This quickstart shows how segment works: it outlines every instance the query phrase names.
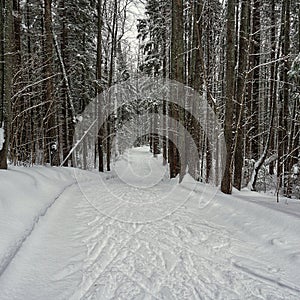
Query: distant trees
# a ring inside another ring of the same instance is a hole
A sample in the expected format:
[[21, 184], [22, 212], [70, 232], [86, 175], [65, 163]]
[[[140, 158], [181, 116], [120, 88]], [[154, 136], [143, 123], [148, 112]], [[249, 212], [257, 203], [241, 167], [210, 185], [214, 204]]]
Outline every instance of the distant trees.
[[[143, 56], [139, 64], [142, 71], [151, 76], [161, 69], [163, 55], [158, 54], [163, 45], [171, 45], [167, 58], [167, 68], [174, 79], [177, 71], [171, 68], [175, 61], [182, 59], [179, 68], [183, 67], [183, 82], [197, 90], [203, 95], [223, 123], [227, 150], [226, 166], [220, 190], [230, 194], [233, 186], [239, 190], [248, 184], [249, 188], [254, 190], [262, 182], [260, 178], [263, 169], [265, 181], [272, 182], [271, 176], [275, 173], [278, 178], [278, 187], [282, 187], [285, 194], [289, 195], [294, 176], [295, 165], [299, 164], [298, 154], [299, 142], [299, 123], [298, 116], [299, 108], [297, 86], [290, 75], [292, 62], [298, 56], [299, 34], [299, 5], [289, 1], [270, 0], [265, 2], [258, 0], [234, 1], [227, 0], [225, 9], [216, 1], [185, 1], [181, 2], [163, 1], [159, 5], [149, 0], [146, 6], [146, 18], [140, 21], [140, 33]], [[185, 124], [193, 134], [193, 139], [199, 147], [199, 162], [188, 162], [190, 172], [194, 178], [209, 178], [211, 157], [204, 131], [186, 119]], [[171, 8], [167, 23], [173, 34], [163, 42], [155, 37], [164, 31], [158, 20], [164, 19], [162, 12], [158, 9], [163, 3]], [[174, 154], [170, 143], [169, 150], [170, 170], [173, 170]], [[175, 52], [172, 46], [172, 36], [177, 38], [173, 46], [182, 42], [181, 51]], [[176, 16], [176, 7], [180, 4], [184, 9], [183, 16]], [[168, 115], [172, 117], [173, 110], [169, 110]], [[182, 39], [180, 27], [184, 29]], [[173, 172], [172, 177], [179, 173]], [[173, 137], [171, 132], [168, 137]], [[195, 111], [200, 109], [196, 106]]]
[[[270, 175], [276, 174], [277, 180], [277, 190], [282, 189], [284, 195], [288, 196], [292, 196], [292, 188], [298, 175], [297, 171], [299, 164], [298, 150], [299, 146], [299, 120], [296, 112], [299, 112], [297, 87], [288, 75], [291, 70], [292, 61], [297, 57], [298, 53], [297, 48], [291, 45], [297, 45], [296, 34], [298, 32], [299, 20], [297, 11], [290, 8], [295, 7], [290, 0], [278, 2], [276, 1], [270, 1], [265, 5], [263, 9], [256, 7], [260, 12], [260, 16], [261, 42], [260, 49], [256, 51], [255, 56], [259, 57], [259, 61], [252, 68], [259, 69], [259, 77], [256, 82], [259, 97], [255, 97], [258, 101], [257, 115], [259, 116], [258, 123], [258, 134], [255, 135], [255, 139], [259, 146], [258, 151], [259, 155], [255, 162], [252, 175], [249, 184], [250, 189], [256, 189], [260, 169], [268, 167], [268, 171]], [[269, 34], [265, 35], [262, 30], [266, 25]], [[273, 169], [276, 162], [276, 171]], [[253, 156], [250, 151], [249, 156]]]
[[[12, 68], [12, 88], [11, 101], [12, 105], [11, 130], [13, 134], [9, 146], [9, 160], [15, 164], [44, 164], [59, 165], [68, 155], [73, 145], [74, 129], [77, 117], [94, 97], [95, 64], [96, 52], [96, 4], [86, 1], [51, 0], [37, 1], [23, 1], [13, 0], [13, 26], [8, 27], [12, 30], [14, 50], [6, 53], [13, 53]], [[65, 161], [65, 165], [74, 165], [72, 155]]]
[[[214, 93], [219, 91], [212, 88], [213, 82], [212, 77], [216, 75], [210, 62], [215, 59], [214, 51], [218, 51], [220, 42], [217, 38], [217, 33], [220, 29], [220, 23], [215, 21], [221, 8], [217, 1], [212, 1], [209, 5], [205, 5], [200, 1], [157, 1], [149, 0], [146, 4], [146, 18], [139, 20], [138, 28], [139, 32], [141, 55], [139, 61], [139, 70], [147, 76], [168, 78], [192, 87], [206, 98], [215, 112], [216, 104], [214, 100]], [[200, 103], [194, 102], [189, 109], [196, 118], [185, 112], [185, 108], [192, 104], [182, 99], [173, 99], [176, 103], [169, 103], [163, 102], [161, 108], [162, 114], [168, 118], [167, 130], [164, 134], [161, 142], [165, 161], [169, 161], [170, 178], [180, 175], [181, 181], [187, 169], [196, 180], [209, 181], [212, 176], [212, 162], [210, 142], [205, 132], [205, 128], [200, 126], [200, 109], [204, 110], [204, 107], [200, 107]], [[189, 152], [189, 145], [185, 145], [184, 133], [178, 131], [181, 124], [193, 138], [199, 154], [201, 158], [194, 160]], [[185, 149], [182, 153], [178, 152], [178, 148]], [[210, 43], [205, 48], [203, 41]], [[206, 94], [202, 93], [205, 89]]]

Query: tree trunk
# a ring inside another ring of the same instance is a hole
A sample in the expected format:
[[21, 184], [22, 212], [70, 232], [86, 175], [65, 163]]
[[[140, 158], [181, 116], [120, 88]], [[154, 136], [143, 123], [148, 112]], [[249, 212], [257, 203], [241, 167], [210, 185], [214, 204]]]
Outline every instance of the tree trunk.
[[[66, 16], [66, 11], [65, 0], [62, 0], [60, 3], [62, 28], [61, 37], [61, 43], [59, 49], [58, 41], [54, 33], [55, 46], [60, 62], [62, 74], [62, 88], [61, 93], [62, 118], [63, 136], [62, 143], [63, 161], [67, 157], [69, 153], [72, 148], [72, 142], [70, 145], [70, 139], [69, 135], [72, 134], [69, 126], [73, 127], [72, 126], [71, 122], [73, 122], [72, 117], [69, 113], [68, 96], [70, 94], [69, 87], [68, 79], [66, 71], [67, 67], [67, 60], [68, 31], [66, 21], [67, 23]], [[69, 166], [69, 160], [66, 160], [64, 166]]]
[[153, 154], [154, 158], [155, 156], [156, 158], [159, 153], [159, 149], [158, 148], [159, 144], [158, 127], [158, 107], [156, 103], [155, 102], [153, 109], [153, 132]]
[[236, 87], [236, 120], [237, 118], [236, 127], [236, 134], [234, 150], [234, 181], [233, 186], [239, 190], [241, 189], [242, 182], [242, 178], [244, 145], [244, 138], [243, 131], [244, 123], [243, 119], [244, 111], [244, 107], [246, 88], [246, 69], [248, 65], [249, 45], [249, 36], [248, 32], [249, 26], [248, 19], [249, 21], [249, 0], [243, 0], [241, 6], [241, 12], [239, 44], [238, 61], [238, 70]]
[[100, 96], [102, 92], [102, 87], [101, 83], [102, 75], [102, 0], [98, 0], [98, 22], [97, 45], [97, 61], [96, 74], [97, 86], [96, 90], [98, 103], [97, 107], [98, 113], [98, 117], [99, 127], [97, 146], [98, 144], [98, 151], [99, 163], [98, 168], [99, 172], [104, 172], [104, 159], [103, 142], [104, 130], [102, 122], [103, 120], [103, 107], [101, 107], [102, 102], [101, 104], [100, 100]]
[[[269, 95], [270, 99], [270, 103], [273, 103], [274, 107], [274, 114], [276, 110], [276, 100], [277, 96], [276, 89], [277, 67], [276, 69], [277, 64], [275, 63], [271, 65], [270, 72], [270, 90]], [[276, 30], [275, 26], [272, 26], [271, 31], [271, 61], [275, 60], [276, 54]], [[276, 19], [275, 16], [275, 0], [272, 0], [270, 9], [271, 11], [271, 24], [275, 24]], [[275, 149], [275, 133], [274, 128], [272, 128], [271, 135], [270, 146], [270, 148], [273, 152]], [[270, 175], [274, 175], [274, 170], [275, 166], [274, 161], [271, 161], [269, 165], [269, 173]]]
[[226, 37], [227, 35], [226, 54], [226, 95], [224, 128], [224, 132], [226, 147], [226, 160], [224, 173], [221, 184], [221, 188], [222, 192], [227, 194], [231, 194], [232, 190], [232, 172], [233, 148], [233, 135], [232, 131], [233, 123], [233, 114], [234, 92], [234, 79], [235, 57], [234, 41], [235, 33], [235, 1], [229, 0], [227, 7], [227, 30]]
[[[183, 179], [185, 171], [185, 150], [180, 153], [178, 148], [185, 149], [184, 144], [185, 136], [183, 132], [178, 132], [179, 128], [176, 124], [176, 121], [184, 125], [184, 110], [181, 108], [185, 108], [184, 99], [177, 99], [178, 105], [171, 103], [169, 105], [169, 115], [171, 119], [172, 117], [170, 130], [174, 133], [169, 132], [169, 135], [173, 141], [169, 143], [170, 177], [173, 178], [180, 174], [180, 181]], [[184, 41], [183, 39], [184, 35], [183, 14], [183, 0], [172, 0], [172, 28], [171, 41], [170, 74], [172, 79], [182, 83], [184, 82]], [[179, 95], [183, 92], [178, 91]]]
[[[202, 9], [203, 11], [202, 1], [195, 1], [193, 9], [193, 24], [192, 41], [191, 45], [192, 49], [190, 66], [189, 75], [189, 84], [195, 91], [200, 93], [203, 82], [203, 71], [202, 62], [203, 60], [201, 48], [202, 28]], [[193, 107], [190, 107], [192, 114], [196, 118], [192, 118], [187, 120], [187, 127], [190, 128], [192, 138], [197, 146], [201, 144], [200, 143], [201, 129], [198, 122], [199, 111], [199, 107], [197, 101], [192, 101]], [[187, 145], [187, 162], [190, 175], [197, 181], [199, 176], [199, 170], [198, 168], [200, 156], [190, 153]], [[201, 151], [200, 147], [197, 147], [198, 155]]]
[[57, 132], [56, 111], [57, 113], [56, 103], [54, 97], [54, 88], [52, 76], [53, 76], [53, 45], [52, 22], [52, 0], [44, 0], [44, 14], [45, 36], [45, 44], [44, 48], [45, 54], [45, 70], [44, 77], [46, 80], [45, 92], [44, 97], [44, 101], [49, 103], [46, 108], [45, 123], [45, 141], [44, 148], [45, 162], [54, 165], [60, 164], [56, 156], [58, 143], [57, 142]]
[[[278, 158], [277, 171], [278, 189], [283, 185], [285, 189], [285, 186], [283, 183], [285, 177], [286, 164], [285, 164], [288, 146], [288, 134], [287, 130], [288, 126], [289, 110], [289, 84], [288, 80], [289, 62], [287, 57], [284, 61], [283, 67], [280, 74], [280, 80], [283, 84], [282, 88], [279, 95], [279, 119], [278, 142]], [[289, 2], [291, 1], [287, 0], [282, 2], [281, 31], [281, 36], [283, 36], [282, 49], [282, 55], [286, 57], [289, 53], [290, 43], [289, 37], [290, 32], [290, 18], [289, 14], [290, 6]]]
[[[117, 42], [118, 24], [117, 20], [118, 8], [118, 0], [114, 0], [113, 20], [111, 36], [111, 42], [110, 63], [108, 79], [108, 87], [109, 89], [112, 85], [114, 72], [114, 64]], [[111, 107], [112, 105], [111, 100], [109, 95], [109, 97], [107, 107], [108, 111], [106, 126], [107, 135], [106, 138], [106, 161], [107, 171], [111, 170], [110, 166], [111, 156], [111, 148], [112, 120], [112, 112]]]
[[[165, 94], [163, 99], [162, 118], [163, 122], [162, 126], [163, 132], [162, 143], [163, 165], [167, 165], [167, 155], [168, 157], [167, 148], [167, 102], [165, 99]], [[163, 31], [162, 36], [162, 43], [163, 41], [162, 48], [162, 54], [163, 58], [162, 65], [162, 75], [164, 80], [167, 79], [167, 44], [167, 40], [166, 27], [167, 25], [165, 20], [167, 16], [166, 15], [165, 6], [163, 6], [162, 10], [163, 20], [163, 24], [165, 28]]]
[[0, 169], [7, 169], [8, 165], [7, 164], [8, 151], [10, 136], [11, 103], [12, 85], [12, 74], [13, 60], [12, 56], [13, 48], [13, 4], [12, 0], [5, 0], [7, 1], [0, 0], [1, 10], [1, 28], [0, 26], [1, 34], [1, 64], [0, 73], [1, 92], [0, 107], [0, 131], [1, 138], [0, 145]]
[[[290, 152], [291, 150], [289, 146], [289, 137], [292, 133], [288, 129], [289, 126], [288, 121], [293, 122], [290, 118], [289, 104], [290, 98], [289, 100], [290, 92], [290, 86], [288, 72], [290, 69], [290, 63], [288, 57], [290, 53], [290, 0], [284, 0], [285, 6], [284, 29], [284, 37], [283, 50], [282, 54], [287, 58], [284, 60], [283, 71], [283, 124], [279, 124], [284, 127], [284, 137], [282, 145], [286, 155], [288, 155], [286, 165], [287, 175], [288, 177], [285, 184], [285, 195], [290, 197], [290, 171], [291, 173], [290, 166]], [[283, 162], [287, 157], [282, 157]], [[286, 175], [283, 173], [284, 177]]]
[[0, 167], [1, 169], [5, 168], [6, 170], [7, 166], [8, 165], [3, 163], [7, 161], [7, 152], [3, 150], [5, 149], [3, 148], [4, 130], [4, 119], [5, 113], [4, 92], [4, 74], [5, 76], [4, 70], [5, 66], [4, 59], [4, 0], [0, 0], [0, 54], [0, 131], [1, 129], [0, 136]]
[[252, 51], [251, 56], [252, 66], [250, 67], [254, 68], [252, 76], [252, 98], [251, 113], [252, 117], [251, 128], [252, 128], [251, 133], [251, 157], [258, 161], [259, 155], [259, 134], [258, 136], [259, 130], [259, 114], [260, 108], [259, 104], [260, 94], [260, 68], [258, 67], [260, 64], [260, 46], [261, 42], [260, 25], [260, 15], [261, 5], [260, 0], [254, 0], [253, 14], [252, 19]]

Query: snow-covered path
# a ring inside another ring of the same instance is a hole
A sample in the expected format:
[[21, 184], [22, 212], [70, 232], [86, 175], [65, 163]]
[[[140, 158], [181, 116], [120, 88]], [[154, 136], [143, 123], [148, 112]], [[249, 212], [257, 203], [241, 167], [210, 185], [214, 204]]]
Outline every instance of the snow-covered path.
[[[300, 221], [298, 217], [290, 213], [284, 206], [281, 212], [246, 200], [253, 193], [247, 192], [225, 197], [219, 193], [204, 205], [202, 200], [212, 196], [213, 192], [199, 184], [195, 187], [189, 179], [179, 187], [175, 181], [168, 181], [164, 175], [165, 170], [143, 149], [135, 150], [116, 166], [116, 171], [101, 177], [93, 173], [82, 171], [74, 171], [78, 182], [68, 186], [38, 222], [0, 277], [0, 299], [148, 299], [300, 299], [300, 239], [299, 235]], [[295, 201], [293, 210], [300, 208]], [[271, 201], [267, 196], [263, 201]]]

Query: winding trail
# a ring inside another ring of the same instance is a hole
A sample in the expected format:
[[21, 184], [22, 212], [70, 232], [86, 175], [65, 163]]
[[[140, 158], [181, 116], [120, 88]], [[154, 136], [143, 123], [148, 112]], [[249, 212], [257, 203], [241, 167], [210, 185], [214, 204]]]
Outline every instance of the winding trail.
[[[179, 188], [176, 183], [166, 179], [165, 173], [143, 148], [133, 151], [132, 155], [119, 162], [114, 173], [100, 177], [96, 174], [84, 171], [76, 171], [77, 184], [71, 186], [64, 191], [38, 222], [0, 278], [0, 299], [101, 299], [179, 299], [300, 299], [300, 286], [291, 280], [287, 269], [283, 269], [284, 262], [269, 259], [268, 248], [261, 247], [249, 238], [243, 239], [243, 228], [224, 227], [213, 220], [214, 212], [221, 209], [216, 202], [209, 203], [204, 211], [197, 208], [200, 190], [189, 194], [187, 190], [191, 183]], [[189, 198], [181, 198], [188, 194]]]

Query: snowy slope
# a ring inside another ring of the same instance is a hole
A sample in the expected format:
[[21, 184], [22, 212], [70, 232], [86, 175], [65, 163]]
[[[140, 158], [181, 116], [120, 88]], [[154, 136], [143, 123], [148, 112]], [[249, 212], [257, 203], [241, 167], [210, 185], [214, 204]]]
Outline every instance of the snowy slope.
[[147, 148], [131, 149], [118, 161], [113, 172], [101, 175], [86, 171], [52, 168], [16, 168], [10, 171], [0, 173], [0, 206], [1, 210], [0, 237], [0, 299], [181, 299], [300, 299], [300, 202], [293, 200], [276, 204], [274, 198], [247, 191], [236, 192], [231, 196], [223, 195], [214, 188], [197, 183], [187, 177], [180, 186], [176, 180], [167, 180], [166, 169], [162, 168], [159, 159], [153, 159]]
[[75, 183], [71, 170], [58, 170], [54, 168], [48, 168], [37, 167], [33, 168], [12, 168], [8, 171], [0, 170], [0, 231], [1, 235], [0, 250], [0, 275], [4, 272], [7, 265], [17, 252], [26, 238], [31, 232], [38, 221], [41, 215], [45, 214], [48, 208], [53, 204], [55, 200], [65, 189], [68, 186]]

